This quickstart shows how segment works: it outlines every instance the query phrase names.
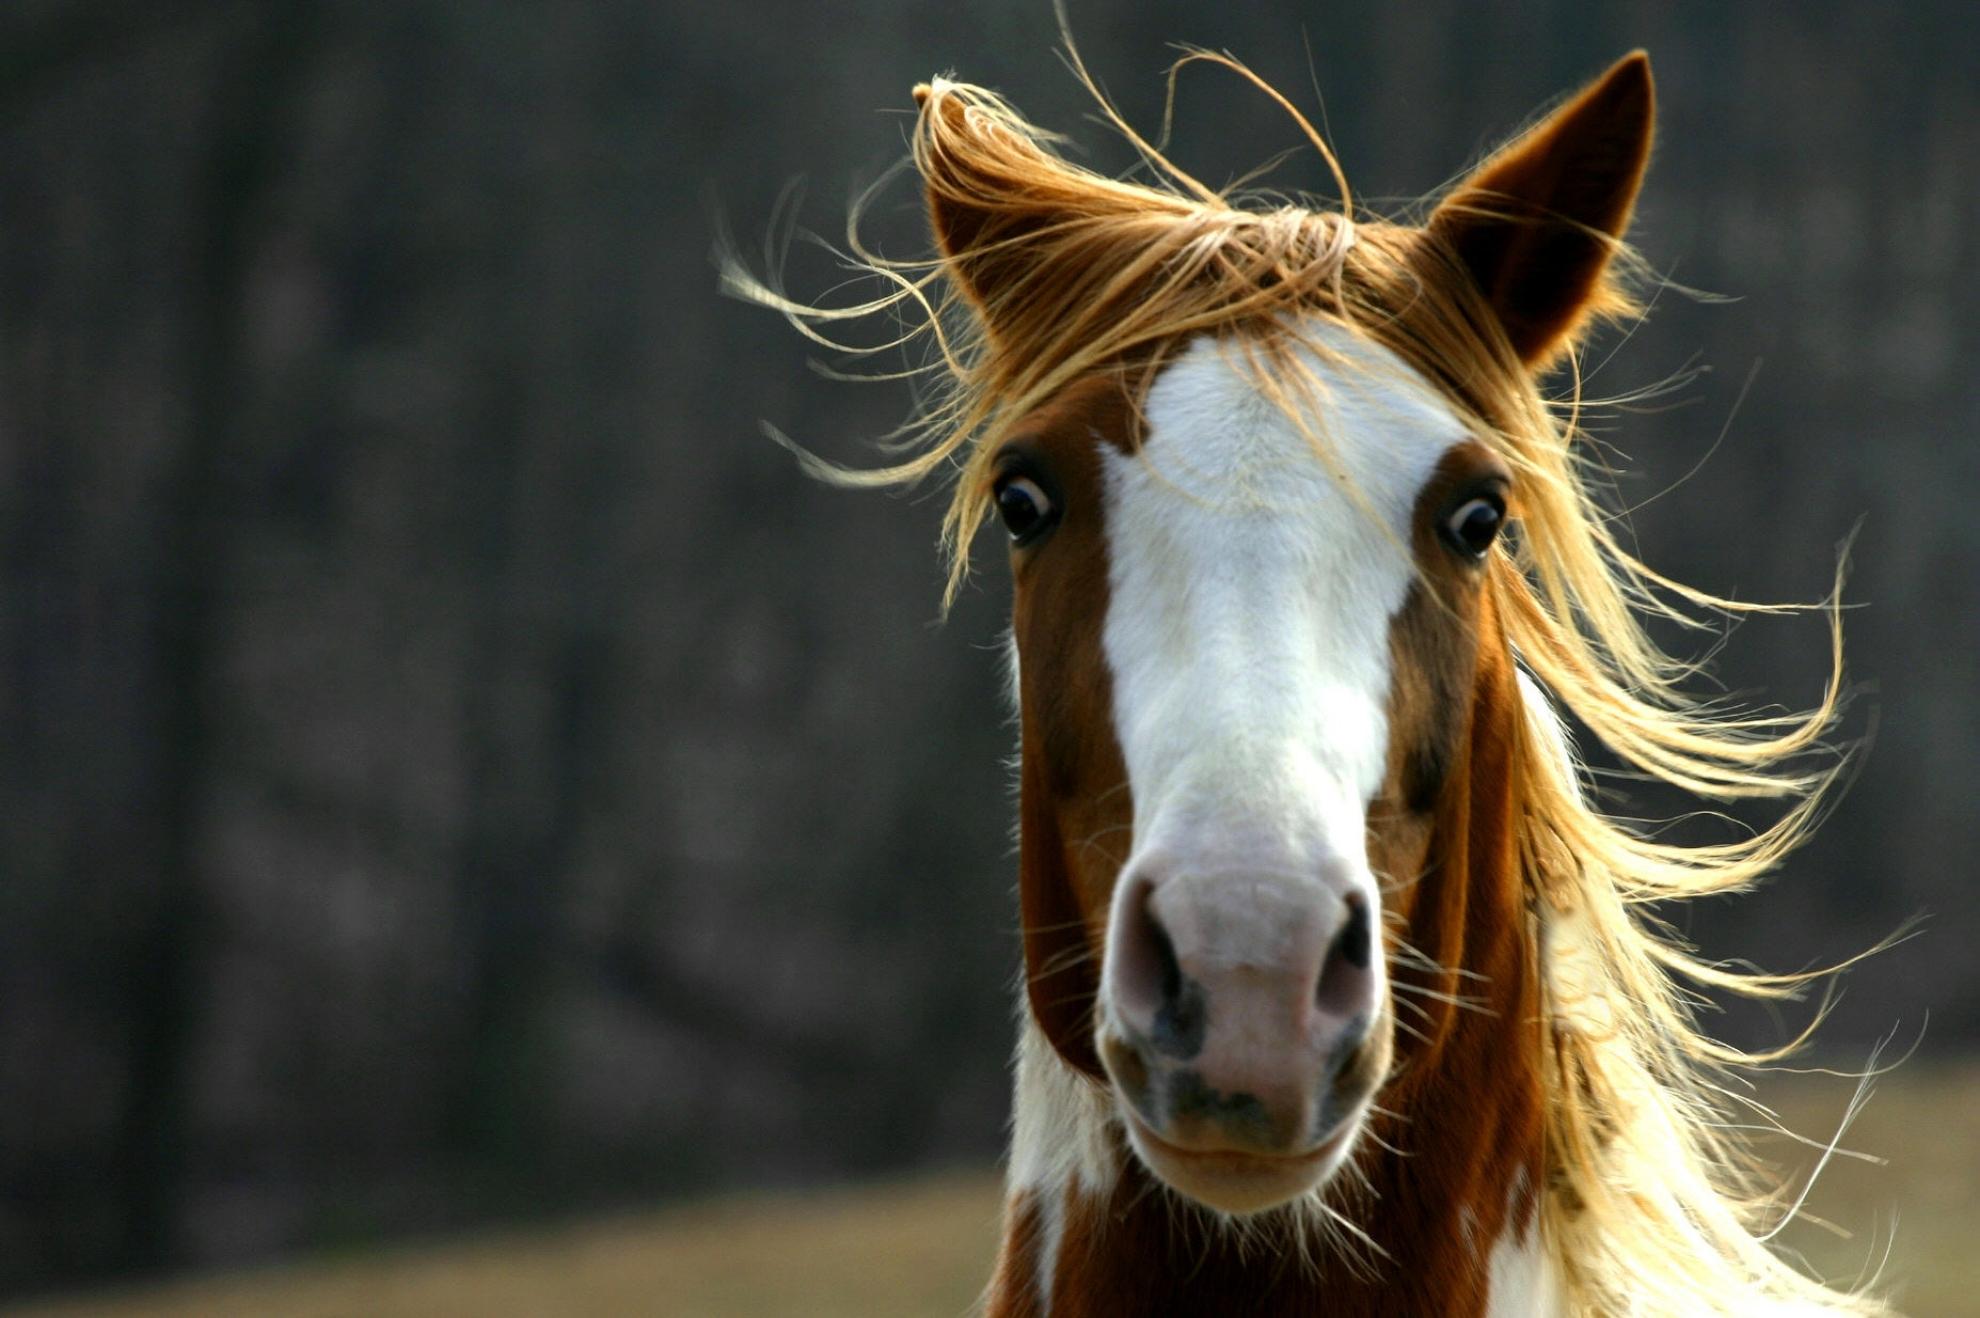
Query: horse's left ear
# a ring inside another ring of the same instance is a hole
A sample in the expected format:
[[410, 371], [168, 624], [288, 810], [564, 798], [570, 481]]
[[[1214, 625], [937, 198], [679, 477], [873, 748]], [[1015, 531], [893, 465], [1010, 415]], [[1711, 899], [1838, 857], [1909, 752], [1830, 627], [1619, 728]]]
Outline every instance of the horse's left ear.
[[1493, 156], [1455, 187], [1429, 218], [1428, 228], [1466, 267], [1491, 306], [1521, 361], [1539, 370], [1572, 343], [1575, 332], [1592, 317], [1626, 310], [1629, 300], [1605, 278], [1614, 248], [1627, 228], [1650, 153], [1654, 129], [1654, 89], [1647, 55], [1640, 50], [1623, 58], [1578, 95]]

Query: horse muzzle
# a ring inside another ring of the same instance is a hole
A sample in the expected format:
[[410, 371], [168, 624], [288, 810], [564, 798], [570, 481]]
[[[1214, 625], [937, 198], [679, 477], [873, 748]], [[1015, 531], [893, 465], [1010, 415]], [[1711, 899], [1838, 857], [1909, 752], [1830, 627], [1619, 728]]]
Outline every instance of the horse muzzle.
[[1164, 875], [1144, 863], [1125, 876], [1112, 911], [1103, 976], [1099, 1053], [1117, 1092], [1132, 1143], [1145, 1164], [1174, 1189], [1215, 1209], [1238, 1214], [1264, 1211], [1318, 1187], [1339, 1167], [1389, 1066], [1390, 1033], [1382, 1011], [1383, 977], [1373, 883], [1250, 877], [1241, 873]]

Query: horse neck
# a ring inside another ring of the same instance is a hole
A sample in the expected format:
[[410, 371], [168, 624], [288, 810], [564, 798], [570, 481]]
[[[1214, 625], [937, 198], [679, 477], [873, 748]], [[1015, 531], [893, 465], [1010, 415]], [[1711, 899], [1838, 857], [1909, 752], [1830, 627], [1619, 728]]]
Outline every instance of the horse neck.
[[1392, 958], [1398, 1004], [1400, 1063], [1357, 1159], [1366, 1187], [1349, 1173], [1335, 1201], [1369, 1240], [1312, 1240], [1316, 1217], [1285, 1215], [1248, 1233], [1176, 1204], [1124, 1149], [1103, 1091], [1060, 1061], [1029, 1016], [1021, 1049], [1005, 1239], [987, 1305], [992, 1318], [1178, 1312], [1329, 1315], [1543, 1313], [1555, 1307], [1537, 1225], [1545, 1120], [1537, 949], [1518, 868], [1516, 750], [1524, 716], [1516, 674], [1508, 659], [1481, 667], [1462, 755], [1438, 806], [1428, 872], [1396, 897], [1402, 937], [1415, 952]]

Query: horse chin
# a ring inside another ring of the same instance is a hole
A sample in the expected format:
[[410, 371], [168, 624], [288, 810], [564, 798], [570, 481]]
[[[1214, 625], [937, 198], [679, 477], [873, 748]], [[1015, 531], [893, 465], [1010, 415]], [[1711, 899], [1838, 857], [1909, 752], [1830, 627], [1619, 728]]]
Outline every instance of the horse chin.
[[1277, 1209], [1324, 1186], [1347, 1159], [1363, 1121], [1361, 1114], [1342, 1122], [1326, 1140], [1311, 1150], [1294, 1154], [1267, 1155], [1228, 1149], [1188, 1149], [1172, 1144], [1154, 1133], [1128, 1109], [1123, 1114], [1132, 1149], [1145, 1167], [1174, 1193], [1214, 1211], [1235, 1216], [1249, 1216]]

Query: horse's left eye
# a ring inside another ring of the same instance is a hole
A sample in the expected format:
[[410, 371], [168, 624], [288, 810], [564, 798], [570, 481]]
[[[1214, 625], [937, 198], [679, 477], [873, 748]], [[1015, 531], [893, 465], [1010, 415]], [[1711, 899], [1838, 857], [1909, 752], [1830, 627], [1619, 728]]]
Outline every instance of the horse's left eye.
[[1445, 537], [1453, 548], [1473, 558], [1482, 558], [1502, 528], [1505, 518], [1504, 500], [1494, 494], [1484, 494], [1467, 499], [1448, 514], [1444, 524]]
[[999, 514], [1014, 542], [1021, 545], [1047, 527], [1056, 511], [1050, 499], [1036, 482], [1026, 476], [1012, 476], [998, 485], [994, 495]]

